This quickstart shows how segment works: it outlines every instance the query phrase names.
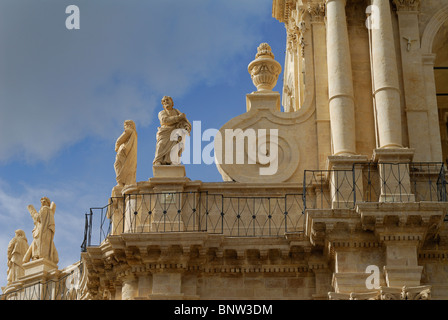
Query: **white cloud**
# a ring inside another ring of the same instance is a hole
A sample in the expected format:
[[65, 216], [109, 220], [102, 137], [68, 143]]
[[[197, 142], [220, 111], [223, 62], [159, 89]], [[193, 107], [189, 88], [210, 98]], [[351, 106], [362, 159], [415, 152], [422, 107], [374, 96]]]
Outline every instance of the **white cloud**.
[[[229, 80], [228, 75], [241, 71], [241, 57], [250, 62], [261, 39], [261, 31], [254, 27], [260, 21], [270, 19], [271, 0], [106, 0], [84, 1], [49, 0], [37, 2], [33, 0], [9, 0], [0, 2], [0, 163], [25, 159], [32, 162], [49, 160], [64, 148], [89, 137], [107, 138], [109, 144], [120, 135], [124, 119], [134, 119], [139, 127], [150, 125], [155, 108], [160, 108], [160, 99], [162, 95], [180, 96], [204, 83], [213, 84]], [[18, 181], [2, 182], [0, 175], [0, 287], [6, 284], [6, 248], [16, 229], [23, 228], [31, 244], [33, 222], [26, 208], [31, 203], [38, 209], [42, 195], [48, 196], [57, 204], [55, 241], [60, 257], [59, 267], [63, 268], [78, 260], [84, 227], [84, 213], [90, 207], [106, 203], [109, 195], [100, 193], [85, 176], [77, 181], [43, 181], [39, 184], [23, 183], [17, 188]], [[65, 6], [78, 3], [81, 13], [81, 30], [65, 30]], [[210, 101], [204, 101], [203, 107], [210, 107]], [[242, 72], [247, 73], [243, 62]]]
[[57, 0], [42, 2], [20, 0], [0, 3], [0, 133], [0, 162], [24, 157], [28, 161], [48, 160], [65, 146], [73, 144], [88, 136], [106, 137], [126, 119], [134, 119], [138, 125], [148, 125], [162, 95], [181, 95], [200, 83], [213, 83], [217, 81], [227, 81], [225, 75], [234, 71], [233, 60], [240, 55], [250, 52], [251, 57], [259, 40], [260, 30], [252, 28], [256, 21], [269, 18], [270, 0], [220, 1], [203, 0], [187, 1], [176, 0], [152, 1], [120, 1], [114, 0], [85, 2], [80, 0], [81, 30], [70, 30], [65, 29], [65, 8], [70, 2]]

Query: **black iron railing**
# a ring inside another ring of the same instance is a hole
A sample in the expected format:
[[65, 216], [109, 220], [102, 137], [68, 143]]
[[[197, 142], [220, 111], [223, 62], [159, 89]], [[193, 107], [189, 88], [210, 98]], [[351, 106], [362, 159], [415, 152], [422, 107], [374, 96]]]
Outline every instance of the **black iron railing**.
[[282, 235], [288, 233], [302, 232], [303, 216], [302, 194], [288, 194], [281, 196], [227, 196], [220, 194], [210, 194], [206, 192], [161, 192], [163, 193], [129, 194], [119, 198], [111, 198], [107, 206], [90, 209], [90, 213], [85, 216], [86, 222], [84, 238], [81, 248], [84, 252], [92, 243], [99, 244], [110, 234], [134, 233], [200, 232], [204, 232], [237, 237], [265, 237]]
[[353, 174], [353, 170], [307, 170], [304, 172], [303, 189], [303, 205], [304, 209], [327, 209], [332, 208], [345, 209], [349, 209], [353, 208], [356, 201], [356, 181], [354, 181], [355, 175]]
[[128, 194], [122, 197], [111, 198], [107, 206], [91, 209], [85, 216], [85, 232], [82, 246], [82, 252], [93, 243], [100, 244], [109, 234], [134, 233], [203, 232], [239, 237], [251, 237], [278, 236], [287, 233], [303, 232], [303, 215], [306, 209], [352, 209], [360, 202], [413, 202], [430, 201], [447, 202], [447, 197], [444, 163], [417, 162], [413, 163], [378, 163], [369, 162], [354, 164], [350, 170], [305, 170], [302, 193], [277, 196], [228, 196], [221, 194], [210, 194], [206, 191], [196, 192], [169, 192], [138, 194]]
[[77, 267], [57, 280], [40, 281], [31, 285], [26, 286], [8, 292], [0, 296], [0, 300], [79, 300], [81, 294], [79, 286], [83, 271], [83, 266], [81, 262]]
[[[97, 242], [100, 243], [110, 234], [112, 225], [110, 222], [110, 218], [112, 214], [114, 208], [118, 203], [122, 201], [122, 198], [113, 197], [109, 199], [109, 204], [103, 207], [98, 207], [90, 208], [90, 212], [85, 214], [85, 223], [84, 236], [83, 241], [81, 245], [81, 251], [85, 252], [87, 247], [93, 242]], [[93, 234], [94, 239], [92, 242], [92, 230], [93, 226], [98, 226], [98, 231]]]
[[412, 187], [416, 197], [416, 201], [431, 201], [446, 202], [447, 200], [446, 180], [444, 163], [428, 163], [421, 162], [417, 163], [411, 163], [410, 171]]
[[433, 201], [445, 202], [447, 198], [446, 195], [446, 188], [445, 169], [443, 163], [421, 162], [413, 162], [408, 164], [398, 163], [367, 163], [354, 165], [354, 171], [357, 170], [363, 175], [358, 180], [356, 191], [357, 191], [357, 201], [368, 202], [410, 202]]
[[415, 202], [428, 201], [447, 202], [447, 193], [444, 163], [421, 162], [407, 163], [380, 163], [368, 162], [354, 164], [351, 170], [308, 170], [304, 172], [303, 189], [303, 209], [353, 209], [357, 202]]

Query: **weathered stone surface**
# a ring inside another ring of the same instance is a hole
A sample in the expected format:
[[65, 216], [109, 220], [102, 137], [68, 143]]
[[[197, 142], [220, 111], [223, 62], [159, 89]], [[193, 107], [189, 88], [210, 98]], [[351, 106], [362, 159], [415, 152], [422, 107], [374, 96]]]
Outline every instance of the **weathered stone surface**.
[[[173, 163], [168, 151], [180, 142], [169, 140], [169, 134], [177, 125], [188, 132], [191, 127], [185, 115], [174, 109], [172, 99], [163, 97], [164, 110], [158, 115], [166, 132], [159, 133], [152, 177], [145, 181], [119, 180], [108, 203], [106, 217], [112, 224], [98, 246], [88, 246], [81, 256], [82, 276], [77, 282], [64, 278], [81, 265], [77, 264], [58, 271], [56, 262], [37, 258], [23, 265], [24, 273], [16, 272], [3, 290], [5, 299], [26, 298], [37, 288], [42, 292], [46, 282], [65, 281], [69, 289], [62, 294], [50, 290], [53, 298], [128, 300], [264, 299], [407, 300], [448, 299], [448, 240], [446, 172], [442, 163], [448, 154], [446, 126], [448, 115], [444, 93], [448, 76], [436, 71], [448, 66], [448, 0], [420, 1], [273, 0], [272, 15], [286, 26], [286, 61], [283, 67], [276, 61], [268, 44], [261, 44], [254, 61], [247, 67], [257, 91], [247, 94], [245, 112], [224, 124], [220, 130], [221, 140], [215, 139], [219, 170], [225, 182], [190, 181], [184, 166]], [[283, 92], [272, 92], [282, 70], [283, 74]], [[225, 143], [229, 131], [233, 148]], [[240, 145], [232, 143], [242, 137]], [[20, 264], [11, 267], [20, 270]]]

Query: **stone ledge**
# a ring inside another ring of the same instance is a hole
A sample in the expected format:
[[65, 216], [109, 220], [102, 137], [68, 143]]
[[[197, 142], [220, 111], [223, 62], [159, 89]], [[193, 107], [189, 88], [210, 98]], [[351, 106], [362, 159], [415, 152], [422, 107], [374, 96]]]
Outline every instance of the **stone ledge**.
[[46, 259], [42, 258], [40, 259], [31, 261], [23, 264], [23, 267], [25, 271], [25, 277], [30, 276], [37, 274], [47, 273], [56, 270], [58, 270], [58, 265]]
[[398, 162], [402, 163], [403, 161], [407, 162], [411, 162], [413, 158], [415, 153], [415, 149], [407, 148], [381, 148], [379, 149], [375, 149], [372, 157], [375, 162]]
[[186, 177], [186, 175], [185, 166], [181, 165], [154, 165], [153, 168], [153, 174], [155, 178], [182, 178]]

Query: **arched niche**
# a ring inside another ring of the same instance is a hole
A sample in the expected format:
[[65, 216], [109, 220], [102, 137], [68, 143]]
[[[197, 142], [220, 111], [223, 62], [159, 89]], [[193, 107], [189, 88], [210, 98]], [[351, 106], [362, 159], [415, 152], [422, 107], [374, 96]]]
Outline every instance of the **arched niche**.
[[[438, 119], [438, 124], [441, 143], [440, 152], [442, 160], [447, 164], [448, 154], [448, 5], [436, 12], [428, 22], [422, 36], [421, 49], [423, 60], [423, 67], [425, 76], [426, 94], [430, 112], [438, 112], [434, 115], [434, 119]], [[433, 127], [437, 127], [435, 123]]]

